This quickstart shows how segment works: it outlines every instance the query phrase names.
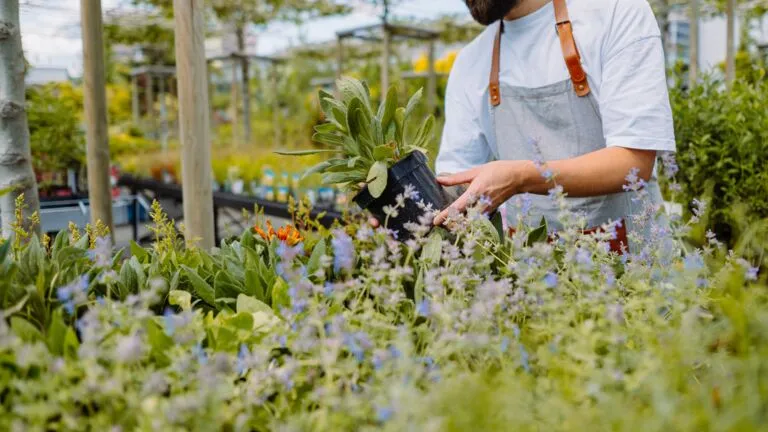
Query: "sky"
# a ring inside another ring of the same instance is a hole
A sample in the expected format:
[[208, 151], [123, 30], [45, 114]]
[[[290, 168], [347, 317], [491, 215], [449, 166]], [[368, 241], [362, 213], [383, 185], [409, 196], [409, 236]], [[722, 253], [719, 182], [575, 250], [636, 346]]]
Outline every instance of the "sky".
[[[22, 43], [28, 59], [34, 66], [66, 67], [75, 76], [80, 75], [82, 68], [82, 43], [80, 39], [80, 0], [19, 0], [21, 4], [21, 13]], [[352, 14], [342, 17], [337, 17], [314, 20], [299, 27], [284, 24], [274, 25], [258, 34], [255, 47], [249, 47], [248, 51], [268, 55], [289, 47], [299, 45], [302, 41], [313, 42], [320, 42], [334, 39], [337, 31], [377, 22], [378, 11], [373, 7], [361, 3]], [[441, 15], [458, 13], [468, 15], [463, 0], [406, 0], [394, 9], [393, 15], [398, 17], [435, 18]], [[105, 13], [130, 10], [130, 0], [102, 0], [102, 6]]]

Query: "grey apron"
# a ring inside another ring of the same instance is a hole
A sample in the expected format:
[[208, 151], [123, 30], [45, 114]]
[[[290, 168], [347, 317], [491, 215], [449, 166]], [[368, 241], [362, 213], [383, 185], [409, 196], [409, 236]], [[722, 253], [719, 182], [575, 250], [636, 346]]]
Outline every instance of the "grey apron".
[[[558, 32], [570, 77], [564, 81], [537, 88], [515, 87], [500, 83], [498, 78], [501, 36], [504, 21], [500, 23], [494, 46], [492, 71], [489, 89], [492, 119], [498, 152], [495, 156], [501, 160], [519, 160], [548, 161], [574, 158], [606, 147], [601, 116], [597, 101], [592, 93], [576, 47], [564, 0], [554, 0]], [[648, 196], [643, 202], [633, 202], [632, 197], [638, 192], [624, 192], [601, 196], [578, 198], [566, 198], [569, 210], [586, 217], [586, 225], [581, 229], [593, 229], [611, 221], [624, 221], [627, 233], [637, 233], [639, 241], [645, 243], [650, 237], [650, 227], [648, 223], [636, 224], [632, 216], [641, 212], [650, 199], [653, 204], [660, 205], [662, 200], [658, 184], [654, 175], [644, 189]], [[557, 230], [563, 228], [558, 216], [560, 210], [555, 201], [547, 196], [529, 195], [527, 216], [523, 217], [520, 206], [506, 204], [507, 222], [510, 227], [516, 227], [521, 216], [526, 223], [537, 225], [543, 215], [551, 229]], [[629, 248], [635, 250], [641, 249], [632, 241], [630, 236]]]

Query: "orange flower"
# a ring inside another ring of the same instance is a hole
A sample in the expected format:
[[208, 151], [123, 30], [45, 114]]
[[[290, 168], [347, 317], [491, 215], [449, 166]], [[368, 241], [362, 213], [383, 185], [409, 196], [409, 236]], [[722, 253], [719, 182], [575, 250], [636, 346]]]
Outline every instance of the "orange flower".
[[274, 237], [285, 242], [290, 246], [294, 246], [303, 240], [303, 238], [298, 230], [290, 224], [280, 228], [276, 232], [270, 221], [266, 221], [266, 226], [267, 230], [265, 231], [261, 228], [257, 226], [254, 227], [254, 231], [262, 237], [266, 241], [271, 241]]

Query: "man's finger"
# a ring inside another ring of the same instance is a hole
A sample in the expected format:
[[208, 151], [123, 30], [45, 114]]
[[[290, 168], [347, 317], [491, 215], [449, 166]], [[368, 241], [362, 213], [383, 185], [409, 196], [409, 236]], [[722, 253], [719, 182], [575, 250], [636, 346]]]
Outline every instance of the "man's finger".
[[468, 204], [470, 197], [473, 194], [468, 190], [463, 194], [452, 204], [441, 212], [434, 218], [433, 223], [435, 225], [442, 225], [448, 217], [450, 213], [454, 211], [459, 212], [463, 212], [466, 208]]
[[439, 176], [437, 179], [438, 183], [444, 186], [452, 186], [464, 184], [469, 183], [475, 178], [477, 171], [476, 169], [469, 170], [454, 174]]

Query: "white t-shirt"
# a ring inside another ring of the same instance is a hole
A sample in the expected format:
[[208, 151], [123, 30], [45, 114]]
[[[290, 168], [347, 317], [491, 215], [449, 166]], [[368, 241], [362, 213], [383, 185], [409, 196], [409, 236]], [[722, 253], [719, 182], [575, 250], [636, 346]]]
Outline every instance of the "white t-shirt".
[[[576, 42], [593, 92], [599, 105], [606, 145], [662, 151], [675, 151], [675, 144], [672, 117], [667, 87], [665, 63], [658, 25], [647, 0], [568, 0], [567, 4]], [[462, 171], [495, 159], [498, 146], [503, 146], [505, 142], [495, 142], [488, 90], [493, 42], [498, 26], [495, 22], [459, 53], [450, 75], [446, 92], [446, 121], [436, 165], [437, 173]], [[554, 8], [551, 2], [539, 10], [522, 18], [506, 22], [501, 45], [500, 81], [510, 86], [536, 88], [569, 79], [555, 25]]]

